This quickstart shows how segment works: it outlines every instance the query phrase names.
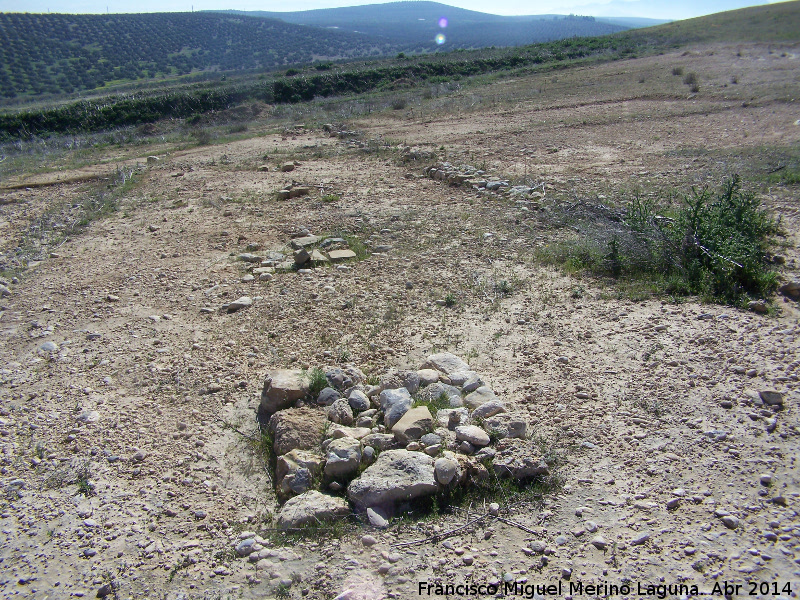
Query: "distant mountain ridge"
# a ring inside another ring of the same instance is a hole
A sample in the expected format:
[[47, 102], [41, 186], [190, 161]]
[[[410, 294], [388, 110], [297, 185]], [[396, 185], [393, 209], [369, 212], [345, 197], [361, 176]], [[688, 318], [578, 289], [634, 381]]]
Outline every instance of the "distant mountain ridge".
[[[627, 29], [625, 25], [576, 16], [543, 15], [532, 17], [506, 17], [461, 9], [434, 2], [405, 2], [289, 13], [246, 13], [240, 11], [95, 15], [0, 13], [0, 99], [76, 93], [128, 82], [173, 79], [195, 73], [272, 70], [287, 66], [361, 57], [444, 50], [523, 45], [566, 38], [604, 35]], [[447, 27], [439, 26], [441, 17], [447, 18]], [[440, 32], [445, 37], [438, 42], [434, 39]]]
[[[40, 135], [102, 131], [154, 122], [163, 119], [186, 119], [189, 125], [205, 113], [216, 113], [225, 122], [253, 102], [296, 103], [335, 96], [344, 97], [375, 92], [384, 100], [391, 97], [381, 93], [417, 86], [419, 91], [430, 90], [428, 86], [489, 73], [525, 74], [531, 71], [569, 68], [590, 61], [611, 61], [671, 52], [690, 45], [718, 43], [800, 44], [800, 0], [794, 0], [668, 23], [657, 27], [631, 30], [610, 36], [569, 39], [511, 49], [503, 48], [412, 56], [394, 56], [372, 61], [360, 60], [338, 64], [319, 61], [269, 76], [254, 78], [248, 74], [221, 81], [198, 83], [171, 82], [163, 86], [150, 86], [132, 93], [128, 90], [101, 90], [77, 101], [47, 103], [34, 96], [26, 107], [21, 100], [18, 108], [0, 111], [0, 140], [28, 139]], [[785, 99], [794, 98], [794, 89], [788, 79]]]
[[[391, 43], [407, 46], [407, 50], [422, 52], [436, 49], [435, 37], [440, 34], [444, 35], [443, 49], [473, 48], [522, 45], [574, 37], [605, 35], [634, 27], [655, 25], [665, 21], [638, 19], [610, 19], [554, 14], [519, 16], [503, 16], [469, 10], [424, 0], [405, 1], [317, 10], [282, 12], [252, 11], [219, 11], [225, 14], [237, 14], [282, 20], [293, 24], [332, 28], [344, 31], [360, 33], [384, 39]], [[441, 18], [446, 19], [446, 26], [440, 26]]]

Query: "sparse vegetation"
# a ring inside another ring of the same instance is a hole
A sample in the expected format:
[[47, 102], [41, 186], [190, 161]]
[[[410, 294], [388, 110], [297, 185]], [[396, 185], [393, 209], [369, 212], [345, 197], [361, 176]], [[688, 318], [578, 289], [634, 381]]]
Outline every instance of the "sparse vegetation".
[[370, 256], [371, 252], [368, 247], [360, 237], [346, 234], [342, 236], [348, 244], [348, 248], [356, 254], [355, 260], [359, 261], [367, 259]]
[[316, 399], [321, 391], [323, 389], [328, 386], [327, 378], [326, 378], [324, 370], [318, 367], [315, 367], [305, 373], [305, 376], [307, 380], [309, 389], [309, 396], [314, 399]]
[[429, 399], [417, 398], [413, 405], [415, 407], [424, 406], [428, 408], [434, 418], [439, 410], [450, 408], [450, 404], [449, 397], [444, 392], [437, 397]]
[[407, 99], [400, 97], [391, 100], [391, 108], [394, 110], [401, 110], [407, 108]]
[[708, 189], [694, 190], [684, 198], [679, 208], [665, 211], [672, 216], [656, 215], [654, 204], [635, 200], [630, 203], [622, 227], [607, 219], [608, 215], [586, 206], [580, 221], [584, 224], [582, 235], [570, 241], [552, 244], [538, 254], [544, 262], [561, 264], [570, 272], [590, 271], [596, 274], [609, 275], [616, 279], [649, 280], [657, 293], [680, 295], [698, 295], [706, 300], [740, 305], [747, 299], [765, 297], [776, 288], [776, 275], [766, 258], [767, 250], [779, 226], [761, 206], [754, 192], [742, 190], [739, 176], [733, 176], [716, 193]]

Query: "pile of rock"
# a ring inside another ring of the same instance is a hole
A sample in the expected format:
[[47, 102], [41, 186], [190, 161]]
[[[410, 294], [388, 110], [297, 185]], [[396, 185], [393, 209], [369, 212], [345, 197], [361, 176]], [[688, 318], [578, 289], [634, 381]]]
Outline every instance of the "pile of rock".
[[248, 247], [248, 252], [239, 254], [236, 258], [252, 265], [249, 269], [251, 277], [246, 278], [247, 282], [256, 278], [269, 281], [276, 270], [290, 270], [328, 263], [338, 263], [358, 257], [350, 248], [346, 239], [339, 237], [322, 237], [314, 235], [306, 230], [296, 237], [289, 241], [288, 247], [263, 253], [256, 252], [261, 248]]
[[276, 192], [276, 199], [283, 200], [305, 196], [310, 194], [312, 190], [311, 187], [300, 184], [296, 182], [293, 182], [283, 187], [284, 188]]
[[400, 157], [402, 162], [430, 161], [436, 159], [436, 153], [432, 151], [426, 150], [416, 147], [402, 145], [397, 148], [400, 150]]
[[512, 186], [508, 180], [493, 178], [487, 175], [485, 171], [469, 165], [455, 166], [448, 162], [441, 162], [425, 169], [424, 174], [431, 179], [442, 181], [455, 186], [464, 186], [498, 196], [502, 196], [524, 200], [536, 200], [541, 198], [545, 195], [535, 188], [524, 185]]
[[525, 479], [550, 473], [547, 464], [526, 436], [527, 422], [510, 414], [502, 401], [464, 361], [448, 352], [431, 355], [418, 371], [388, 371], [377, 385], [368, 385], [362, 371], [350, 365], [324, 370], [326, 386], [313, 397], [309, 394], [309, 374], [298, 370], [278, 370], [266, 377], [261, 396], [261, 410], [269, 416], [268, 427], [278, 459], [274, 481], [279, 499], [285, 502], [277, 515], [278, 526], [287, 529], [349, 513], [351, 504], [356, 511], [367, 510], [374, 522], [385, 522], [378, 516], [392, 513], [396, 503], [435, 494], [449, 487], [483, 482], [492, 475]]
[[357, 137], [360, 135], [358, 131], [348, 130], [344, 125], [336, 125], [328, 123], [323, 125], [323, 131], [329, 133], [330, 137], [336, 137], [340, 139], [344, 139]]

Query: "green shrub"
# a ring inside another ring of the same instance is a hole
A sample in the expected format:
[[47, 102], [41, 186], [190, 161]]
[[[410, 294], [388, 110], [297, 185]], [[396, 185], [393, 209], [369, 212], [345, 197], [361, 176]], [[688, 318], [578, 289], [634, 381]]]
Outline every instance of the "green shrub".
[[683, 278], [692, 292], [715, 299], [738, 304], [748, 296], [762, 297], [773, 291], [777, 283], [776, 273], [772, 271], [765, 257], [770, 239], [777, 231], [777, 224], [761, 206], [754, 193], [742, 191], [739, 177], [735, 176], [723, 184], [722, 189], [714, 196], [706, 188], [687, 198], [677, 217], [673, 235], [673, 242], [680, 245], [679, 253]]
[[612, 212], [595, 210], [588, 204], [578, 216], [575, 209], [565, 216], [561, 225], [577, 224], [581, 235], [550, 245], [537, 253], [542, 262], [561, 265], [568, 272], [589, 272], [613, 277], [621, 288], [640, 299], [652, 293], [670, 294], [674, 296], [699, 295], [703, 300], [741, 305], [751, 298], [765, 297], [776, 288], [777, 278], [765, 256], [778, 227], [753, 192], [742, 191], [740, 177], [734, 176], [715, 192], [705, 188], [686, 197], [670, 218], [656, 214], [655, 203], [636, 195], [629, 203], [622, 222]]
[[328, 386], [327, 378], [326, 378], [325, 373], [320, 367], [315, 367], [309, 371], [305, 371], [304, 375], [309, 385], [309, 394], [315, 401], [321, 391], [321, 390]]

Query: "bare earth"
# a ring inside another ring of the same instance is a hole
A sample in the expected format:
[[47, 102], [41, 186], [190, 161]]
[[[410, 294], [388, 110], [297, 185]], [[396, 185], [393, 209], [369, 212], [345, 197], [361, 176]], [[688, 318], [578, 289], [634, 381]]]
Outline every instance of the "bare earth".
[[[283, 580], [291, 598], [417, 598], [419, 582], [482, 583], [508, 579], [534, 584], [594, 584], [635, 585], [697, 584], [702, 593], [726, 582], [742, 584], [735, 596], [747, 596], [756, 582], [757, 597], [796, 597], [800, 590], [799, 445], [800, 312], [797, 303], [776, 295], [774, 314], [760, 315], [724, 306], [624, 299], [607, 282], [568, 275], [537, 263], [533, 253], [558, 233], [515, 203], [422, 177], [434, 160], [400, 163], [397, 145], [413, 146], [504, 178], [527, 178], [543, 185], [542, 206], [559, 199], [614, 199], [634, 185], [648, 191], [720, 183], [724, 175], [756, 165], [766, 173], [771, 150], [800, 144], [800, 47], [742, 45], [713, 47], [495, 82], [413, 102], [406, 107], [345, 120], [373, 153], [323, 132], [321, 122], [345, 123], [337, 114], [295, 120], [307, 129], [274, 134], [277, 121], [266, 114], [251, 126], [252, 138], [190, 149], [136, 147], [98, 158], [93, 166], [13, 176], [0, 191], [0, 249], [7, 259], [47, 208], [64, 205], [64, 217], [95, 188], [85, 178], [108, 177], [120, 166], [142, 165], [134, 187], [120, 201], [120, 209], [56, 248], [44, 248], [0, 302], [0, 593], [4, 597], [45, 598], [94, 597], [101, 588], [117, 598], [272, 598]], [[352, 523], [343, 535], [273, 545], [272, 568], [261, 569], [231, 551], [242, 532], [266, 529], [277, 506], [257, 449], [245, 436], [255, 434], [258, 397], [266, 373], [276, 368], [353, 364], [377, 376], [391, 367], [418, 368], [428, 354], [444, 349], [460, 356], [564, 458], [564, 488], [539, 504], [500, 504], [502, 520], [486, 519], [443, 541], [393, 546], [454, 528], [487, 511], [477, 504], [435, 518], [407, 519], [383, 531]], [[343, 233], [392, 248], [342, 270], [322, 266], [309, 275], [277, 272], [271, 281], [242, 282], [247, 264], [235, 259], [250, 243], [280, 251], [303, 227], [316, 234]], [[797, 185], [762, 189], [763, 201], [783, 220], [782, 279], [798, 280], [800, 205]], [[307, 197], [278, 201], [273, 193], [293, 180], [313, 188]], [[676, 65], [699, 75], [701, 92], [694, 94], [671, 72]], [[785, 396], [782, 410], [762, 403], [757, 392], [776, 389]], [[254, 305], [230, 315], [219, 307], [241, 296], [252, 296]], [[491, 283], [515, 281], [508, 298], [494, 297]], [[289, 174], [274, 167], [293, 158], [300, 164]], [[94, 485], [92, 494], [81, 494], [80, 477]], [[589, 543], [598, 534], [608, 542], [603, 550]], [[361, 544], [365, 533], [378, 539], [374, 547]], [[723, 515], [737, 518], [737, 528], [725, 526]], [[147, 154], [159, 155], [158, 163], [144, 166]], [[448, 293], [456, 306], [440, 306]]]

